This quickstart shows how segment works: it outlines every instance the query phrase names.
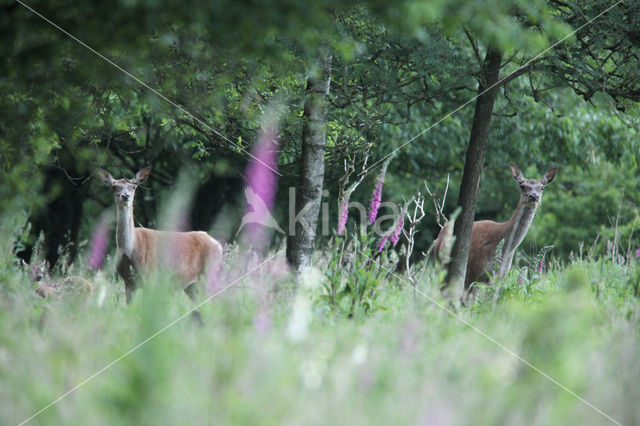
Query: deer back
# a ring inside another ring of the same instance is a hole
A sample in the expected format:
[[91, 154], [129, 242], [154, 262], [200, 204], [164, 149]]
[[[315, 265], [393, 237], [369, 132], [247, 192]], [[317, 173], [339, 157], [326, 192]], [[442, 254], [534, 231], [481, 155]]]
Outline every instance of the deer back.
[[135, 253], [133, 261], [135, 268], [144, 273], [153, 272], [165, 267], [175, 273], [179, 278], [183, 285], [196, 281], [200, 275], [204, 273], [210, 268], [217, 268], [222, 256], [222, 246], [205, 232], [200, 231], [182, 232], [175, 232], [161, 231], [144, 228], [135, 228]]

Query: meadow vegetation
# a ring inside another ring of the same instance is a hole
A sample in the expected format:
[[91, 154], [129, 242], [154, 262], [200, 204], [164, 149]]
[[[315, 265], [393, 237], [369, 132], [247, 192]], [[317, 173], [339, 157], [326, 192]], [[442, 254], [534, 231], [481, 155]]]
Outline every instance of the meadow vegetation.
[[[415, 290], [390, 260], [380, 260], [386, 268], [365, 267], [357, 257], [344, 261], [345, 274], [336, 282], [330, 253], [318, 253], [317, 267], [299, 279], [287, 272], [282, 253], [272, 252], [265, 264], [249, 261], [240, 274], [238, 246], [228, 248], [225, 269], [227, 289], [221, 286], [201, 296], [216, 295], [199, 308], [205, 325], [198, 325], [189, 315], [164, 330], [193, 307], [187, 298], [161, 275], [150, 278], [128, 307], [124, 303], [124, 287], [109, 264], [96, 274], [77, 261], [70, 269], [89, 278], [97, 286], [90, 300], [49, 300], [38, 297], [14, 255], [4, 250], [1, 267], [0, 364], [1, 423], [17, 424], [108, 365], [110, 367], [34, 418], [34, 424], [90, 423], [95, 424], [240, 424], [369, 424], [373, 423], [482, 424], [608, 424], [612, 421], [560, 386], [567, 388], [624, 425], [639, 422], [638, 387], [640, 262], [633, 257], [613, 259], [610, 253], [592, 253], [565, 263], [554, 259], [519, 260], [506, 279], [482, 290], [475, 305], [453, 312], [439, 293], [443, 272], [430, 263], [417, 275]], [[351, 304], [364, 286], [370, 301]], [[331, 298], [331, 285], [337, 285], [338, 301]], [[128, 351], [154, 335], [152, 339], [127, 355]]]

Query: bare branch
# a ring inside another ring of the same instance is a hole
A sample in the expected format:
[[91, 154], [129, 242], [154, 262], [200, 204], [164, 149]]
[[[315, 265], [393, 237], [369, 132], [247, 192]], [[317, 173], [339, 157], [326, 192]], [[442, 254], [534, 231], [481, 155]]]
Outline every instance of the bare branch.
[[[415, 196], [413, 197], [407, 202], [406, 201], [401, 214], [402, 214], [406, 217], [407, 223], [402, 230], [403, 235], [407, 241], [405, 260], [405, 276], [413, 283], [415, 283], [416, 277], [410, 261], [415, 245], [415, 236], [419, 231], [417, 227], [421, 220], [425, 217], [424, 206], [425, 196], [418, 190]], [[413, 205], [412, 213], [410, 206]]]
[[[448, 220], [443, 210], [445, 205], [447, 195], [451, 176], [447, 175], [447, 180], [442, 200], [439, 201], [436, 193], [431, 191], [425, 179], [424, 184], [427, 192], [433, 201], [436, 215], [436, 219], [438, 226], [442, 229]], [[441, 222], [441, 219], [444, 219], [444, 223]]]
[[483, 62], [482, 58], [480, 54], [478, 46], [470, 32], [466, 29], [464, 29], [464, 32], [471, 45], [474, 52], [475, 57], [479, 64], [482, 64]]

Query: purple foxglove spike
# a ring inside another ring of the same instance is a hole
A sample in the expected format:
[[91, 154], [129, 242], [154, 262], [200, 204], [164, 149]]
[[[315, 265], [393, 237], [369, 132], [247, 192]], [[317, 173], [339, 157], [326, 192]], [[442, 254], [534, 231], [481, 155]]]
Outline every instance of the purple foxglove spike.
[[384, 184], [387, 168], [393, 156], [389, 156], [382, 165], [381, 170], [376, 183], [372, 196], [370, 213], [369, 218], [369, 225], [374, 224], [377, 218], [379, 208], [381, 203], [382, 195], [382, 189]]
[[382, 252], [389, 238], [389, 236], [388, 235], [384, 235], [381, 239], [378, 248], [378, 252]]
[[92, 239], [90, 252], [88, 260], [88, 265], [90, 269], [97, 270], [102, 267], [106, 253], [111, 222], [105, 215], [96, 226]]
[[271, 116], [264, 120], [257, 143], [252, 152], [254, 158], [250, 162], [247, 168], [245, 195], [247, 199], [247, 208], [243, 220], [243, 225], [246, 224], [246, 229], [243, 236], [243, 242], [259, 250], [266, 246], [268, 235], [268, 227], [282, 231], [271, 215], [274, 204], [277, 185], [277, 177], [273, 170], [277, 170], [279, 129], [279, 122]]
[[348, 206], [350, 195], [350, 193], [344, 197], [344, 201], [342, 203], [340, 207], [338, 225], [337, 230], [337, 234], [340, 235], [344, 232], [348, 219]]
[[541, 273], [543, 268], [543, 265], [546, 253], [543, 253], [543, 254], [540, 259], [539, 262], [537, 269], [537, 273]]
[[401, 212], [400, 216], [398, 220], [395, 228], [393, 233], [390, 238], [393, 245], [395, 247], [399, 241], [401, 233], [403, 228], [404, 220], [404, 212]]
[[381, 202], [382, 194], [382, 190], [384, 182], [384, 174], [381, 173], [379, 177], [373, 192], [372, 196], [369, 219], [369, 224], [374, 224], [377, 218], [378, 212]]

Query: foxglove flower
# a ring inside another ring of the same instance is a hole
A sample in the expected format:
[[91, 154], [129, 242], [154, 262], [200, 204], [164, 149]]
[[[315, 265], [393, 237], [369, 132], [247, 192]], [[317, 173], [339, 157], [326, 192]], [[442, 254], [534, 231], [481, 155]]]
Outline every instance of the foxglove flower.
[[544, 261], [546, 253], [545, 251], [540, 258], [537, 266], [536, 271], [537, 273], [541, 273], [543, 268]]
[[339, 213], [337, 232], [338, 235], [341, 235], [345, 229], [348, 219], [348, 206], [350, 194], [344, 194], [343, 201], [340, 206]]
[[279, 229], [271, 215], [274, 203], [277, 186], [277, 177], [275, 171], [277, 167], [279, 131], [279, 124], [272, 115], [263, 122], [258, 141], [252, 152], [253, 157], [247, 168], [246, 175], [246, 194], [252, 194], [253, 202], [247, 198], [251, 205], [247, 207], [245, 217], [251, 216], [251, 221], [246, 224], [246, 230], [243, 240], [257, 249], [262, 249], [266, 242], [267, 230], [263, 224], [268, 224], [275, 229]]
[[542, 272], [547, 252], [548, 254], [553, 248], [553, 246], [544, 246], [540, 251], [538, 255], [535, 260], [535, 269], [538, 274]]
[[369, 224], [375, 223], [380, 205], [381, 204], [382, 192], [386, 171], [383, 169], [378, 178], [376, 185], [372, 194], [371, 206], [370, 211], [369, 220]]
[[399, 241], [401, 233], [403, 228], [404, 220], [404, 210], [400, 215], [395, 228], [390, 238], [391, 241], [394, 247], [396, 246]]
[[380, 254], [384, 248], [386, 244], [389, 239], [389, 235], [383, 235], [381, 239], [378, 247], [378, 251]]
[[88, 260], [88, 265], [90, 269], [97, 270], [102, 267], [106, 253], [111, 221], [104, 215], [95, 229], [92, 239], [90, 252]]

